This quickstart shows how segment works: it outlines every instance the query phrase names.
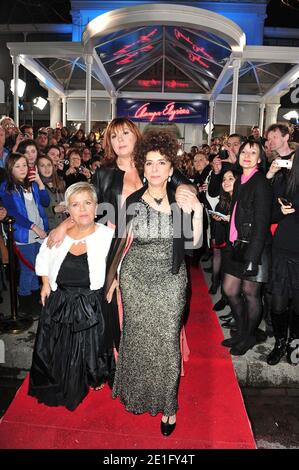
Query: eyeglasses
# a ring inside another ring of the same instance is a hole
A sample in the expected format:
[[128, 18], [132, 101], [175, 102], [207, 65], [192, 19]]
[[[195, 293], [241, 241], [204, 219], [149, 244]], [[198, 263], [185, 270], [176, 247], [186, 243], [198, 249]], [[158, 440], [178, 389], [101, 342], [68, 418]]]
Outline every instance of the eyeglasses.
[[13, 124], [5, 124], [4, 127], [7, 128], [14, 128], [17, 127]]
[[43, 132], [38, 132], [38, 135], [41, 135], [48, 136], [48, 134], [49, 133], [45, 132], [41, 131]]

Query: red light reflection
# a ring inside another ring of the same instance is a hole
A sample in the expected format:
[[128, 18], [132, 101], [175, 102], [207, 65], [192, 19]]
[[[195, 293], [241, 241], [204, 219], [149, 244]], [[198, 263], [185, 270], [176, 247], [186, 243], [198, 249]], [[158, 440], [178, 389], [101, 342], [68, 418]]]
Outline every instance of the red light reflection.
[[[191, 62], [197, 62], [201, 65], [206, 68], [209, 68], [209, 65], [202, 60], [206, 58], [213, 60], [213, 57], [207, 52], [206, 51], [204, 47], [201, 47], [196, 44], [191, 40], [189, 36], [184, 35], [181, 31], [176, 28], [174, 30], [174, 34], [177, 40], [183, 39], [186, 42], [191, 45], [194, 52], [188, 52], [188, 57]], [[199, 55], [195, 53], [199, 53], [204, 56], [203, 58]]]
[[[186, 82], [181, 82], [174, 80], [166, 80], [165, 83], [166, 87], [175, 89], [180, 88], [189, 88], [189, 84]], [[139, 86], [147, 88], [161, 85], [161, 80], [150, 79], [148, 80], [141, 80], [141, 79], [137, 81], [137, 82]]]

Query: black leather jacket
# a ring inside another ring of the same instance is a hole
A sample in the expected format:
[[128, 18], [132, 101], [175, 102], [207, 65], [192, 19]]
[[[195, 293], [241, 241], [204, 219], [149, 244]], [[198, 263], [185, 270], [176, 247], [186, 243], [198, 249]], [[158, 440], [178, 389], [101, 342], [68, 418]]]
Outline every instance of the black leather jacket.
[[[99, 203], [103, 202], [112, 204], [117, 211], [117, 205], [118, 197], [121, 196], [123, 188], [123, 183], [125, 172], [119, 169], [118, 167], [112, 168], [102, 166], [98, 168], [92, 178], [92, 182], [96, 189]], [[178, 170], [175, 170], [172, 176], [171, 181], [171, 186], [174, 190], [181, 184], [191, 184], [189, 180]]]

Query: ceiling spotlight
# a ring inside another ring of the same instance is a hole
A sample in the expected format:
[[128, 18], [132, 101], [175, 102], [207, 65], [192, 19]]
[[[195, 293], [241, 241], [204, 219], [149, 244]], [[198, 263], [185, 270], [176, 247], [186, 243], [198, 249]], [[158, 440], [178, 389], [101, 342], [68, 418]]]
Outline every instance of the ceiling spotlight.
[[47, 103], [47, 100], [41, 97], [36, 97], [38, 98], [33, 99], [33, 105], [41, 110], [43, 110], [45, 107]]
[[[17, 86], [18, 91], [18, 95], [21, 99], [22, 98], [25, 90], [26, 84], [22, 79], [18, 79], [18, 88]], [[13, 94], [14, 94], [14, 79], [12, 79], [10, 83], [10, 89]]]

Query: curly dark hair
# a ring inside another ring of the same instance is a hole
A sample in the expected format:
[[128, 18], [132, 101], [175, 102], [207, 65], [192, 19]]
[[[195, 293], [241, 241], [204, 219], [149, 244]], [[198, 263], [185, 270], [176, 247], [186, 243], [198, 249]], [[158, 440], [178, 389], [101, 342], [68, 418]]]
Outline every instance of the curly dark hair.
[[151, 130], [146, 133], [143, 138], [138, 147], [135, 157], [135, 165], [140, 174], [143, 174], [146, 159], [146, 155], [151, 151], [157, 151], [167, 159], [175, 169], [178, 159], [177, 154], [179, 147], [178, 141], [174, 134], [168, 131], [158, 130], [160, 131]]

